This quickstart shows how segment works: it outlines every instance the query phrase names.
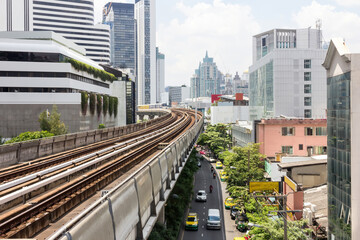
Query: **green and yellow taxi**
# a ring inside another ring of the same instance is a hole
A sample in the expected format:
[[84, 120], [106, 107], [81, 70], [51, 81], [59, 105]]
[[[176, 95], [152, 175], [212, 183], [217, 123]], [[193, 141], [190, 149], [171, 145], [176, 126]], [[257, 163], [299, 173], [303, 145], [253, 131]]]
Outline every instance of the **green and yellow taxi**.
[[223, 182], [227, 180], [228, 178], [227, 173], [223, 170], [222, 169], [219, 173], [221, 181]]
[[198, 230], [198, 218], [197, 213], [189, 213], [187, 219], [186, 218], [185, 229], [188, 230]]
[[232, 240], [245, 240], [245, 238], [243, 237], [234, 237], [234, 239]]
[[221, 161], [217, 161], [216, 164], [216, 169], [222, 169], [223, 167], [223, 163], [222, 165]]
[[231, 207], [236, 205], [236, 204], [233, 198], [229, 197], [227, 197], [224, 202], [225, 208], [226, 209], [230, 209]]

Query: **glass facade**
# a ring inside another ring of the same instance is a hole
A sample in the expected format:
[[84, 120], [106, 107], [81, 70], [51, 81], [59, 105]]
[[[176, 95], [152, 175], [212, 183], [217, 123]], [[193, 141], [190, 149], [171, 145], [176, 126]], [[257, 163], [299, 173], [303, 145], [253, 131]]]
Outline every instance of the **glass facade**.
[[135, 83], [131, 81], [127, 81], [126, 84], [126, 125], [135, 123]]
[[250, 74], [250, 106], [264, 106], [264, 116], [273, 116], [274, 112], [274, 100], [273, 77], [273, 61], [270, 62], [262, 66], [255, 71]]
[[134, 8], [134, 4], [119, 3], [107, 3], [106, 7], [109, 7], [110, 4], [113, 12], [112, 18], [104, 19], [104, 23], [110, 25], [111, 45], [111, 61], [114, 66], [121, 68], [128, 68], [135, 69], [135, 29]]
[[327, 79], [327, 116], [328, 150], [328, 202], [329, 214], [328, 218], [329, 222], [329, 236], [334, 235], [336, 240], [351, 240], [351, 221], [350, 217], [351, 203], [351, 162], [350, 155], [351, 151], [350, 146], [350, 80], [350, 72], [348, 72], [337, 76], [331, 77]]

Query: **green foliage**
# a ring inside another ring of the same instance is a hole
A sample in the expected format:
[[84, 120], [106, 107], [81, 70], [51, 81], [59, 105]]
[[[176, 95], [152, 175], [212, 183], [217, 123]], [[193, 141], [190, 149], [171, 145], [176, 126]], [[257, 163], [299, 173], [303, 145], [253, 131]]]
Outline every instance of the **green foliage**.
[[245, 186], [248, 184], [248, 180], [253, 181], [264, 181], [264, 161], [265, 155], [259, 153], [259, 144], [251, 144], [245, 147], [234, 147], [232, 153], [228, 152], [223, 153], [219, 156], [224, 159], [225, 170], [228, 174], [229, 177], [227, 181], [228, 183], [228, 187], [237, 186]]
[[204, 133], [201, 134], [198, 141], [198, 144], [203, 145], [207, 145], [211, 151], [217, 155], [221, 152], [225, 151], [230, 147], [231, 143], [231, 136], [229, 133], [230, 129], [230, 125], [222, 124], [218, 124], [216, 125], [209, 125]]
[[114, 108], [114, 97], [109, 97], [109, 115], [112, 116]]
[[106, 115], [109, 108], [109, 96], [105, 95], [103, 95], [103, 113], [104, 117]]
[[96, 94], [92, 93], [90, 95], [90, 114], [93, 115], [94, 115], [95, 111], [96, 98]]
[[103, 124], [99, 124], [98, 129], [103, 129], [107, 127]]
[[67, 132], [67, 128], [65, 125], [60, 119], [61, 114], [59, 113], [56, 105], [53, 105], [53, 107], [50, 115], [50, 117], [48, 112], [46, 111], [40, 113], [38, 121], [39, 121], [41, 130], [43, 131], [47, 131], [55, 135], [59, 135], [66, 134]]
[[99, 78], [104, 81], [108, 81], [112, 82], [117, 80], [117, 78], [112, 74], [100, 69], [98, 69], [82, 62], [70, 58], [66, 58], [65, 61], [65, 62], [69, 62], [75, 69], [79, 71], [83, 71], [88, 73], [92, 75], [96, 78]]
[[49, 113], [46, 109], [46, 111], [41, 112], [39, 116], [39, 119], [38, 120], [40, 124], [40, 128], [42, 131], [46, 131], [50, 132], [51, 130], [51, 128], [49, 120], [50, 112]]
[[89, 97], [87, 92], [82, 91], [81, 94], [81, 104], [82, 114], [85, 115], [86, 115], [88, 104], [88, 99]]
[[[178, 236], [179, 231], [182, 222], [185, 216], [183, 215], [190, 202], [190, 197], [193, 191], [193, 177], [195, 173], [198, 169], [197, 164], [196, 152], [194, 149], [191, 154], [189, 159], [180, 175], [174, 188], [171, 193], [165, 209], [166, 227], [163, 225], [158, 223], [152, 231], [150, 235], [149, 240], [176, 240]], [[177, 197], [172, 197], [175, 193]]]
[[54, 136], [55, 135], [46, 131], [36, 131], [34, 132], [25, 132], [20, 134], [16, 137], [13, 138], [5, 142], [5, 144], [10, 144], [12, 143], [25, 141], [42, 138]]
[[102, 108], [102, 96], [99, 94], [96, 95], [97, 99], [97, 102], [96, 107], [97, 105], [96, 109], [97, 107], [97, 112], [98, 116], [100, 116]]
[[118, 98], [116, 97], [114, 97], [114, 116], [117, 117], [118, 111]]

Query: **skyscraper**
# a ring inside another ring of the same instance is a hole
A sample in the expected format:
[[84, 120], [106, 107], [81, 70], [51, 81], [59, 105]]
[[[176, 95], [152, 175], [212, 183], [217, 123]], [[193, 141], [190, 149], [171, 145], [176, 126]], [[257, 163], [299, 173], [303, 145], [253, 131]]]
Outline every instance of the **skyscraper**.
[[53, 31], [60, 34], [64, 37], [71, 40], [77, 44], [85, 48], [87, 56], [94, 61], [102, 63], [110, 63], [110, 45], [109, 26], [101, 24], [94, 25], [94, 4], [93, 0], [81, 1], [55, 0], [39, 0], [35, 1], [31, 0], [0, 0], [0, 31]]
[[[206, 51], [205, 59], [204, 57], [203, 62], [199, 64], [199, 68], [195, 71], [195, 75], [191, 78], [192, 96], [190, 97], [211, 97], [212, 94], [220, 94], [220, 83], [222, 79], [223, 75], [221, 73], [218, 69], [216, 64], [213, 59], [208, 56], [208, 52]], [[194, 87], [197, 86], [196, 93]], [[196, 96], [193, 94], [198, 94]]]
[[358, 123], [360, 120], [360, 97], [359, 93], [360, 87], [360, 54], [354, 54], [349, 51], [342, 39], [332, 39], [323, 65], [327, 71], [327, 108], [328, 150], [328, 201], [329, 239], [343, 240], [358, 239], [360, 234], [360, 194], [359, 190], [360, 178], [360, 164], [359, 160], [360, 154], [359, 144], [360, 140], [360, 127]]
[[264, 117], [272, 117], [282, 115], [293, 117], [318, 118], [325, 118], [326, 112], [326, 92], [325, 71], [321, 65], [324, 59], [326, 52], [321, 43], [321, 29], [275, 29], [253, 36], [253, 63], [250, 67], [250, 78], [249, 82], [250, 90], [250, 109], [251, 119], [258, 119]]
[[135, 33], [136, 29], [136, 25], [134, 15], [134, 4], [122, 3], [109, 2], [104, 6], [103, 17], [103, 23], [110, 26], [111, 52], [111, 62], [113, 66], [121, 68], [129, 68], [135, 70], [136, 62], [136, 47], [135, 43], [136, 37]]
[[165, 92], [165, 55], [159, 52], [158, 46], [156, 49], [156, 61], [157, 59], [156, 66], [156, 88], [157, 86], [156, 92], [157, 96], [156, 98], [156, 102], [159, 103], [161, 102], [161, 93]]
[[154, 0], [135, 0], [135, 18], [137, 22], [137, 93], [138, 105], [147, 104], [151, 104], [156, 103], [157, 96], [156, 93], [156, 5], [155, 7], [156, 1]]

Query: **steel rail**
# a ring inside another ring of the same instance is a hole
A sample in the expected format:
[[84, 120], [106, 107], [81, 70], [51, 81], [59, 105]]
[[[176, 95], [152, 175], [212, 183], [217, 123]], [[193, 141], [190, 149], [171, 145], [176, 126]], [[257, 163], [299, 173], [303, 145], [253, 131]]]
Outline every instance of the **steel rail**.
[[[156, 148], [157, 144], [166, 139], [174, 138], [173, 134], [183, 130], [190, 121], [187, 117], [183, 124], [179, 124], [179, 128], [176, 130], [172, 129], [168, 129], [166, 134], [162, 133], [157, 137], [152, 137], [156, 140], [151, 141], [144, 146], [138, 148], [138, 151], [134, 151], [129, 153], [124, 156], [126, 157], [120, 157], [121, 161], [117, 160], [113, 163], [104, 167], [90, 175], [84, 178], [79, 180], [79, 183], [73, 184], [71, 188], [66, 189], [38, 204], [26, 210], [21, 212], [18, 216], [12, 218], [0, 224], [1, 233], [3, 233], [26, 219], [27, 219], [50, 207], [50, 202], [53, 204], [61, 198], [61, 199], [65, 198], [64, 193], [73, 193], [79, 190], [79, 186], [84, 183], [93, 179], [92, 182], [96, 181], [96, 179], [102, 178], [106, 175], [105, 173], [117, 168], [121, 168], [125, 166], [131, 167], [138, 162], [137, 160], [142, 156], [148, 154]], [[129, 160], [131, 161], [124, 161]], [[73, 189], [76, 188], [76, 190]]]

